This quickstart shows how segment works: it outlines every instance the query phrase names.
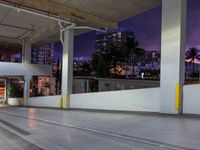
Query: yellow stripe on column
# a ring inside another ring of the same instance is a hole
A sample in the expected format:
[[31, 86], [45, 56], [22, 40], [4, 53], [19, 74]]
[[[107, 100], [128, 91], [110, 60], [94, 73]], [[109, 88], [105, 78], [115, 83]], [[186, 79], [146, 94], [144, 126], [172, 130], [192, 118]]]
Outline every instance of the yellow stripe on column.
[[60, 99], [60, 108], [62, 108], [63, 102], [62, 96]]
[[178, 82], [176, 85], [176, 109], [179, 110], [180, 108], [181, 95], [180, 91], [181, 93], [181, 86]]
[[69, 98], [70, 97], [66, 96], [66, 108], [69, 108]]

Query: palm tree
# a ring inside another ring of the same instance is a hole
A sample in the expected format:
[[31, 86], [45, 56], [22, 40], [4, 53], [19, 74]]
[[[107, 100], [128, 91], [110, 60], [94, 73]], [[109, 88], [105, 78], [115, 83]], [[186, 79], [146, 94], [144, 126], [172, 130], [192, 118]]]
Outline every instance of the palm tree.
[[195, 64], [195, 60], [200, 60], [200, 57], [199, 52], [200, 52], [197, 48], [193, 47], [189, 49], [186, 53], [186, 60], [187, 60], [191, 61], [189, 62], [192, 63], [193, 67], [193, 78], [195, 75], [195, 66], [194, 66]]
[[131, 37], [128, 37], [126, 43], [125, 42], [125, 47], [130, 51], [131, 57], [131, 62], [133, 69], [133, 75], [134, 73], [134, 61], [137, 55], [138, 56], [144, 56], [145, 54], [145, 50], [141, 48], [137, 47], [139, 46], [139, 42], [137, 40], [136, 42], [135, 36]]

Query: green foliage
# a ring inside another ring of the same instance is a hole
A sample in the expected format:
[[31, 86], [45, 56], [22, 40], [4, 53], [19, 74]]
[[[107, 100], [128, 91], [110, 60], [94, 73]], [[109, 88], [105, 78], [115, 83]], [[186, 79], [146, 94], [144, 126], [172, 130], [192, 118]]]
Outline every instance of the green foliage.
[[130, 52], [132, 56], [134, 54], [142, 56], [145, 54], [145, 50], [141, 48], [139, 48], [139, 44], [138, 41], [136, 41], [135, 35], [134, 37], [128, 37], [126, 43], [125, 42], [126, 49], [127, 47]]
[[84, 69], [83, 71], [82, 69], [81, 76], [90, 76], [90, 75], [92, 71], [91, 63], [88, 61], [89, 62], [85, 62], [82, 64], [82, 68], [84, 68]]
[[141, 57], [145, 56], [145, 50], [143, 48], [139, 48], [139, 44], [137, 40], [136, 42], [135, 36], [133, 37], [131, 37], [127, 38], [127, 40], [125, 44], [125, 48], [128, 49], [130, 55], [129, 64], [130, 65], [134, 66], [135, 57]]
[[109, 74], [108, 71], [108, 67], [105, 61], [101, 60], [99, 60], [97, 65], [96, 72], [96, 76], [99, 77], [104, 77], [108, 75]]
[[11, 98], [19, 98], [23, 97], [23, 88], [19, 86], [15, 85], [11, 85], [8, 89], [8, 96]]
[[104, 77], [108, 75], [109, 74], [108, 70], [109, 72], [109, 66], [108, 68], [107, 62], [108, 62], [106, 58], [108, 56], [106, 55], [100, 55], [96, 53], [93, 53], [92, 57], [92, 61], [91, 62], [92, 68], [95, 72], [95, 76], [98, 77]]

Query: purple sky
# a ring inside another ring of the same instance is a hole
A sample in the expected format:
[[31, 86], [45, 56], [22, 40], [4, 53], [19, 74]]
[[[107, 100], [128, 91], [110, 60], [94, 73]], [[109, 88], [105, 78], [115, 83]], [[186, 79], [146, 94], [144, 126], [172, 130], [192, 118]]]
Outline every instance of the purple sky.
[[200, 48], [200, 0], [188, 0], [188, 4], [187, 21], [187, 27], [186, 44], [186, 49], [187, 49], [191, 47], [196, 47]]
[[132, 31], [135, 33], [137, 41], [139, 41], [139, 46], [147, 50], [160, 50], [161, 36], [161, 6], [155, 8], [138, 15], [119, 22], [118, 27], [121, 28], [127, 28], [127, 29]]
[[[141, 47], [147, 50], [160, 50], [161, 44], [161, 6], [152, 9], [135, 16], [122, 21], [118, 24], [119, 29], [131, 30], [135, 32], [136, 38], [139, 42]], [[198, 47], [200, 50], [200, 0], [189, 0], [188, 3], [187, 31], [186, 44], [186, 49], [189, 49], [189, 47]], [[95, 39], [95, 32], [93, 31], [75, 37], [74, 56], [75, 57], [90, 57], [95, 48], [94, 49]]]
[[55, 46], [53, 47], [55, 47], [54, 60], [56, 61], [59, 60], [57, 59], [62, 60], [62, 46], [61, 42], [55, 42]]
[[94, 49], [95, 45], [95, 38], [96, 32], [94, 31], [90, 31], [92, 32], [88, 32], [86, 33], [75, 37], [74, 42], [74, 57], [90, 57], [95, 48]]

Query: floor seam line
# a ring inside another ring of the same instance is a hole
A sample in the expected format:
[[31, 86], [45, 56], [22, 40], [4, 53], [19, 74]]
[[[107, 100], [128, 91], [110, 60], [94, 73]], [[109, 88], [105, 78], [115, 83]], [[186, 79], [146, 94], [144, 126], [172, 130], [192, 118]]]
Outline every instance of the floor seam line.
[[161, 148], [165, 148], [173, 150], [196, 150], [198, 149], [189, 148], [175, 145], [161, 142], [151, 140], [142, 138], [134, 137], [129, 135], [125, 135], [116, 133], [114, 133], [107, 131], [103, 131], [95, 129], [84, 127], [76, 126], [68, 124], [60, 123], [44, 119], [34, 118], [36, 117], [30, 117], [22, 115], [18, 115], [13, 113], [1, 111], [0, 112], [1, 113], [12, 115], [18, 117], [24, 118], [31, 119], [43, 122], [52, 124], [66, 127], [75, 129], [82, 130], [89, 132], [90, 132], [107, 136], [109, 136], [122, 139], [129, 140], [145, 144], [156, 146]]

